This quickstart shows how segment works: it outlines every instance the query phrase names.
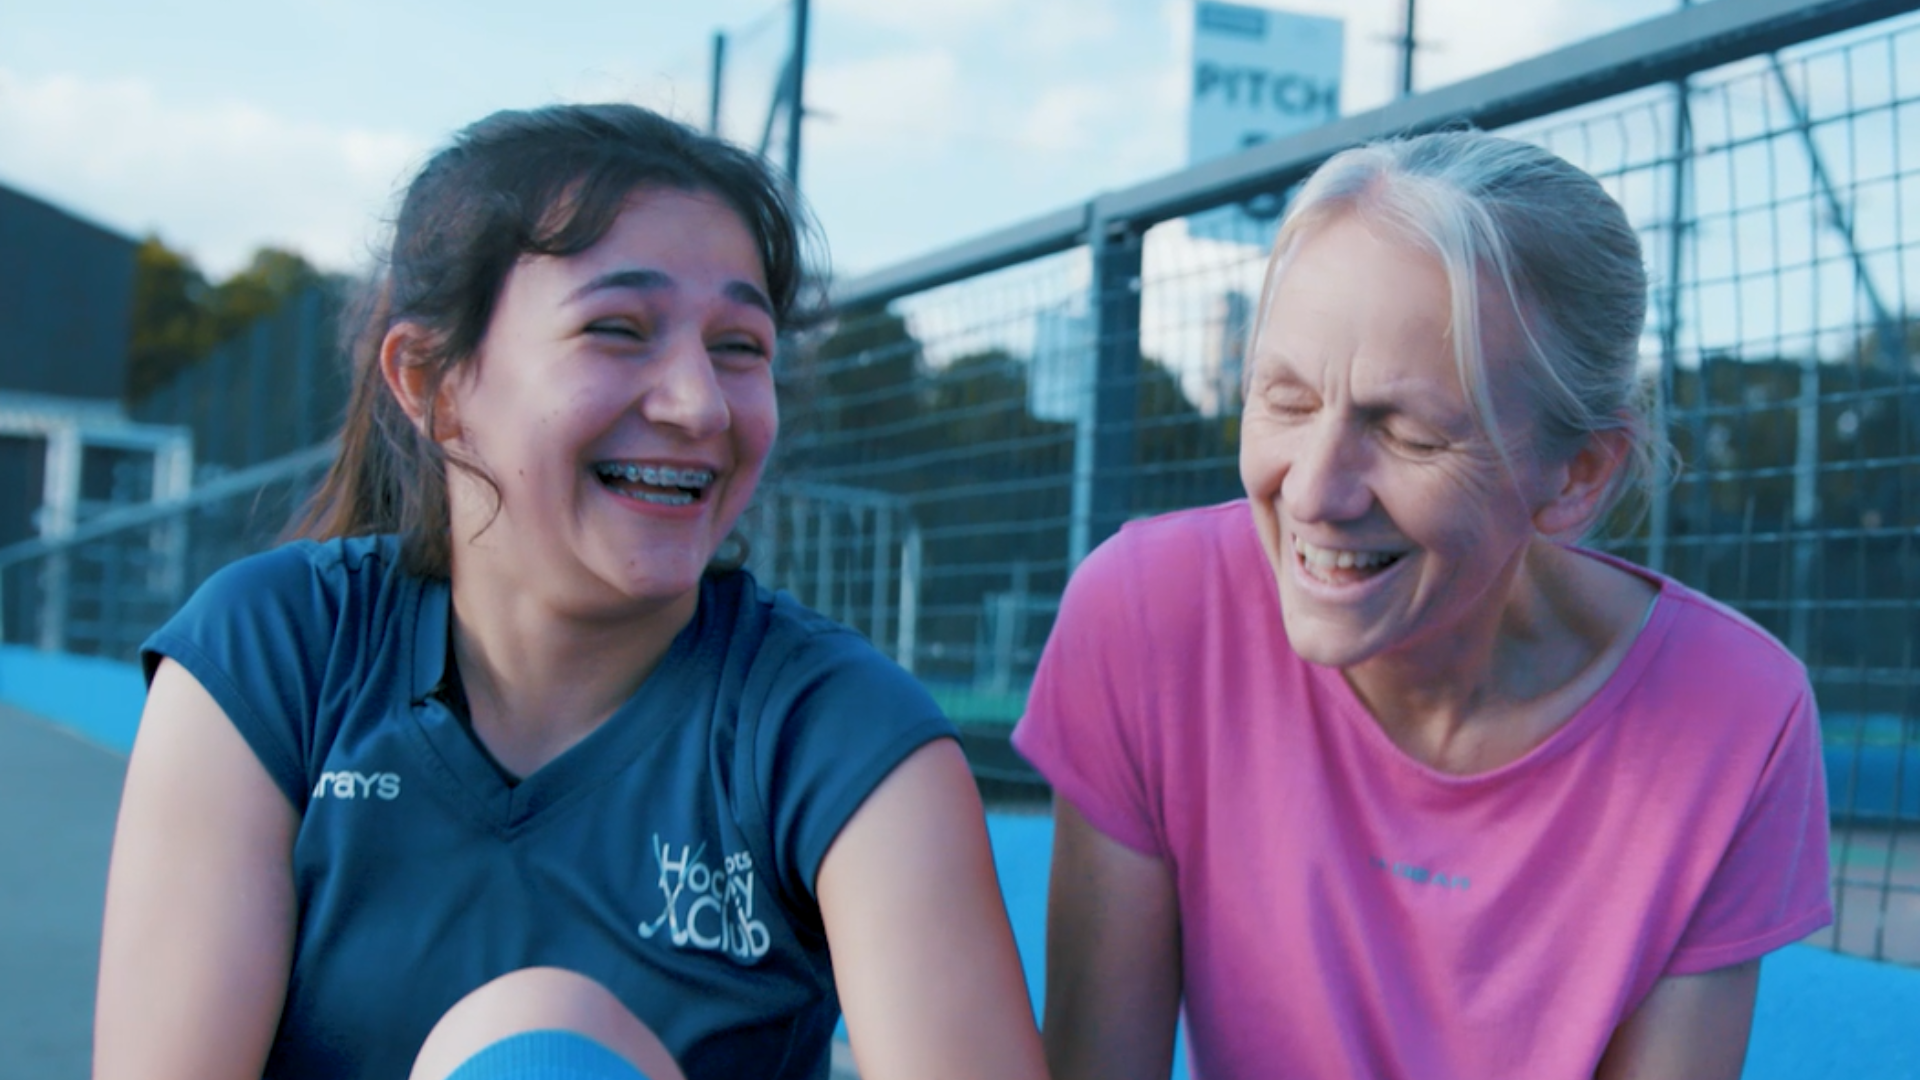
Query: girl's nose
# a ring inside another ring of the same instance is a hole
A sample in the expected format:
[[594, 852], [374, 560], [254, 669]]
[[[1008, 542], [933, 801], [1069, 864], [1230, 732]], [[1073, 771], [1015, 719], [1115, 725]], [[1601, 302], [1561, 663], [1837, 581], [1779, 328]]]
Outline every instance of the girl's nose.
[[726, 430], [730, 422], [730, 411], [711, 357], [704, 342], [696, 337], [673, 345], [655, 360], [651, 372], [653, 379], [642, 399], [642, 412], [650, 422], [680, 429], [695, 440]]

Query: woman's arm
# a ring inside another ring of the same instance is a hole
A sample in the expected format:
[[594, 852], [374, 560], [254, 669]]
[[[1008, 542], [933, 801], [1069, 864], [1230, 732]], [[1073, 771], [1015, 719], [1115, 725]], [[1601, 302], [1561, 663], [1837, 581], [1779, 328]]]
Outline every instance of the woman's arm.
[[891, 772], [841, 830], [822, 860], [816, 887], [853, 1050], [863, 1080], [1045, 1080], [1042, 1052], [992, 860], [977, 791], [960, 747], [948, 738], [921, 747]]
[[127, 772], [110, 865], [95, 1022], [94, 1077], [98, 1080], [212, 1080], [260, 1077], [284, 1001], [296, 914], [290, 862], [298, 815], [219, 706], [192, 674], [171, 661], [163, 661], [152, 683]]
[[1740, 1076], [1748, 1045], [1759, 977], [1758, 959], [1705, 973], [1662, 977], [1636, 1011], [1617, 1029], [1596, 1073], [1596, 1080], [1736, 1080]]
[[1056, 797], [1054, 846], [1048, 911], [1046, 993], [1044, 1025], [1047, 1060], [1055, 1080], [1166, 1080], [1172, 1067], [1181, 988], [1181, 959], [1177, 892], [1172, 874], [1163, 862], [1135, 851], [1098, 832], [1067, 800]]

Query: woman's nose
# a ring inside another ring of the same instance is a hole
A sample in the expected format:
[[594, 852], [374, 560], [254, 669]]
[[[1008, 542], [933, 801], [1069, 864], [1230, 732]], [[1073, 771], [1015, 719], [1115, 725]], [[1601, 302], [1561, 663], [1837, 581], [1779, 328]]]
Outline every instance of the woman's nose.
[[1373, 502], [1366, 475], [1364, 436], [1331, 416], [1296, 433], [1297, 449], [1282, 481], [1281, 496], [1291, 517], [1301, 521], [1352, 521], [1365, 515]]

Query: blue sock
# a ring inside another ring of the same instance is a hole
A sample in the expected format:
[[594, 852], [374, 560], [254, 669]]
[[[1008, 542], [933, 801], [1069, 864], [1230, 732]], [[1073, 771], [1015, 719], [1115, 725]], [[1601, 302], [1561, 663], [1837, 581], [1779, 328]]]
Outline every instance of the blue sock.
[[466, 1060], [449, 1076], [447, 1080], [649, 1080], [646, 1076], [625, 1059], [594, 1040], [574, 1032], [556, 1029], [524, 1032], [507, 1037], [485, 1047]]

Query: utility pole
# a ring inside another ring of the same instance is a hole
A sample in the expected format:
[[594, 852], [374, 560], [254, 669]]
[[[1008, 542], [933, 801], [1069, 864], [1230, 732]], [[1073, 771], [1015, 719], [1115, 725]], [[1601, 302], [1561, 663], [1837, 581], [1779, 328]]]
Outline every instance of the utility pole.
[[713, 36], [713, 42], [708, 133], [716, 138], [720, 136], [723, 86], [727, 36], [724, 31], [716, 31]]
[[1413, 78], [1414, 56], [1418, 45], [1415, 33], [1416, 21], [1416, 0], [1405, 0], [1403, 33], [1397, 42], [1400, 48], [1401, 60], [1398, 85], [1398, 97], [1410, 97], [1413, 92]]
[[809, 12], [809, 0], [793, 0], [794, 12], [792, 47], [788, 70], [790, 81], [787, 97], [788, 111], [787, 151], [786, 166], [790, 185], [795, 192], [799, 191], [800, 177], [802, 125], [805, 113], [804, 96], [804, 82]]

